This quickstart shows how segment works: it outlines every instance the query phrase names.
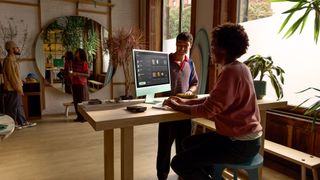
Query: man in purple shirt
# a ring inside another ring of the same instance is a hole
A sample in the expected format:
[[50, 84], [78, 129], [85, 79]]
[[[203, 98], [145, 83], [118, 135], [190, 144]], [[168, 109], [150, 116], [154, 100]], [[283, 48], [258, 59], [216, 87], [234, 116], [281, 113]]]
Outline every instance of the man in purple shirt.
[[[176, 52], [169, 55], [170, 63], [171, 88], [171, 92], [165, 95], [175, 95], [179, 93], [184, 93], [190, 95], [196, 92], [198, 85], [198, 79], [193, 62], [186, 55], [190, 49], [192, 44], [193, 38], [191, 34], [187, 32], [183, 32], [178, 35], [176, 41]], [[191, 119], [179, 121], [171, 122], [159, 123], [158, 142], [157, 165], [157, 175], [159, 180], [166, 180], [170, 169], [171, 151], [171, 147], [174, 140], [176, 145], [176, 152], [178, 153], [182, 151], [182, 145], [181, 143], [183, 139], [191, 135]]]
[[185, 180], [208, 180], [213, 178], [208, 175], [214, 171], [210, 168], [216, 163], [239, 163], [247, 161], [253, 158], [258, 152], [260, 148], [260, 138], [262, 134], [262, 127], [260, 123], [260, 116], [251, 74], [247, 66], [236, 59], [245, 53], [249, 45], [248, 36], [241, 25], [228, 23], [216, 27], [212, 32], [212, 58], [216, 64], [222, 64], [222, 70], [215, 85], [211, 91], [208, 97], [192, 100], [186, 100], [176, 97], [171, 97], [163, 103], [172, 108], [194, 116], [207, 118], [215, 122], [217, 132], [213, 132], [192, 136], [184, 140], [183, 145], [184, 150], [173, 158], [171, 166], [175, 172]]

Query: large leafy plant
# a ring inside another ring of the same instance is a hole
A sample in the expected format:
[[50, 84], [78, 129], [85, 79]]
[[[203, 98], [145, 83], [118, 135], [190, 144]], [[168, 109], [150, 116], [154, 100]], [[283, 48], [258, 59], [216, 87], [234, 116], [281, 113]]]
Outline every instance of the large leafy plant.
[[[314, 13], [314, 40], [317, 45], [317, 43], [319, 38], [320, 24], [320, 0], [272, 0], [272, 2], [295, 2], [294, 6], [288, 10], [282, 13], [284, 14], [288, 14], [288, 15], [282, 24], [280, 28], [279, 32], [283, 31], [286, 26], [287, 26], [289, 21], [295, 13], [302, 11], [304, 11], [304, 12], [288, 29], [284, 36], [286, 38], [288, 38], [296, 32], [299, 28], [300, 26], [300, 33], [302, 32], [304, 28], [310, 13]], [[313, 121], [313, 127], [314, 125], [316, 120], [319, 115], [320, 107], [320, 96], [318, 95], [313, 96], [315, 97], [310, 97], [305, 100], [296, 107], [297, 108], [301, 107], [308, 101], [313, 98], [318, 98], [319, 100], [312, 104], [308, 107], [306, 107], [306, 112], [305, 110], [304, 115], [313, 116], [314, 120]], [[302, 93], [309, 90], [315, 90], [320, 93], [320, 90], [316, 88], [312, 87], [309, 87], [297, 93]]]
[[296, 2], [294, 6], [288, 10], [282, 13], [283, 14], [288, 14], [288, 15], [281, 26], [279, 32], [281, 32], [288, 23], [294, 14], [301, 11], [304, 11], [304, 13], [291, 25], [283, 37], [288, 38], [296, 32], [299, 28], [300, 26], [300, 34], [304, 28], [310, 13], [315, 13], [314, 24], [314, 40], [316, 44], [318, 41], [320, 26], [320, 0], [272, 0], [272, 2]]
[[122, 66], [124, 74], [125, 80], [125, 96], [127, 97], [129, 94], [132, 81], [130, 66], [131, 61], [132, 57], [132, 49], [139, 49], [144, 47], [145, 45], [144, 37], [142, 31], [134, 28], [128, 29], [121, 28], [115, 31], [114, 31], [112, 36], [107, 40], [108, 47], [110, 54], [111, 60], [113, 64], [114, 67], [121, 66]]
[[281, 67], [277, 66], [274, 65], [273, 62], [272, 58], [270, 56], [266, 57], [264, 57], [260, 55], [253, 55], [247, 59], [247, 60], [243, 62], [248, 66], [251, 72], [253, 79], [257, 79], [257, 76], [259, 81], [263, 81], [264, 77], [267, 76], [269, 77], [278, 99], [281, 99], [283, 96], [283, 90], [282, 86], [284, 83], [284, 79], [283, 75], [285, 72]]

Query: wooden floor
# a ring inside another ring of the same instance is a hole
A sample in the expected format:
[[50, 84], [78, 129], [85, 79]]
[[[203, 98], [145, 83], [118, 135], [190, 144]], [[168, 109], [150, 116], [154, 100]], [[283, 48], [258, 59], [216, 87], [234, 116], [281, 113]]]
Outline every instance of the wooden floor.
[[[7, 139], [0, 143], [0, 179], [3, 180], [96, 180], [102, 180], [104, 176], [103, 167], [103, 133], [94, 131], [92, 127], [87, 123], [74, 123], [71, 119], [75, 117], [71, 115], [68, 119], [62, 116], [51, 116], [43, 117], [42, 120], [38, 120], [38, 126], [16, 131]], [[140, 126], [134, 128], [135, 137], [134, 152], [134, 172], [135, 180], [156, 180], [155, 164], [157, 147], [157, 124]], [[290, 178], [271, 169], [263, 167], [263, 179], [268, 180], [286, 180]], [[119, 160], [119, 130], [116, 130], [115, 140], [116, 166], [115, 179], [120, 179], [119, 174], [120, 165]], [[175, 180], [178, 178], [171, 170], [169, 180]]]

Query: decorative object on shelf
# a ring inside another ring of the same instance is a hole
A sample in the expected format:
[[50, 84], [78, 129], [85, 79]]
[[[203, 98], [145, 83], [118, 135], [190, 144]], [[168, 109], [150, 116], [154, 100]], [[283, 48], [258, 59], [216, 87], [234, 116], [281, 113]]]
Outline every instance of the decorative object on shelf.
[[243, 62], [248, 66], [251, 72], [253, 79], [255, 79], [259, 74], [260, 73], [259, 79], [254, 81], [256, 93], [258, 99], [262, 99], [263, 97], [266, 93], [266, 82], [262, 80], [266, 74], [270, 79], [272, 85], [274, 89], [277, 96], [278, 100], [282, 98], [283, 96], [283, 91], [282, 86], [284, 83], [284, 79], [283, 75], [285, 72], [282, 68], [273, 64], [273, 60], [270, 56], [266, 57], [264, 57], [260, 55], [253, 55], [247, 59], [247, 60]]
[[[279, 32], [281, 32], [287, 25], [290, 19], [291, 19], [294, 14], [299, 14], [301, 13], [300, 17], [291, 25], [283, 37], [288, 38], [295, 33], [298, 28], [300, 27], [300, 33], [302, 32], [305, 26], [307, 20], [310, 13], [313, 12], [315, 13], [314, 26], [314, 40], [316, 44], [317, 44], [319, 36], [320, 26], [320, 0], [307, 1], [305, 0], [294, 0], [296, 1], [288, 0], [272, 0], [272, 2], [295, 2], [294, 6], [288, 10], [282, 13], [283, 14], [288, 14], [288, 15], [281, 26]], [[304, 13], [300, 12], [304, 10], [305, 11]]]
[[0, 21], [0, 58], [4, 58], [5, 57], [7, 52], [4, 48], [3, 46], [5, 43], [6, 42], [10, 40], [15, 40], [13, 41], [17, 42], [21, 52], [21, 55], [17, 56], [18, 58], [19, 59], [20, 59], [24, 52], [24, 48], [28, 37], [28, 25], [24, 23], [24, 20], [22, 19], [18, 20], [12, 17], [9, 17], [5, 26], [2, 21], [1, 23]]
[[145, 47], [145, 42], [143, 34], [141, 30], [134, 28], [127, 29], [121, 28], [117, 30], [116, 30], [111, 37], [107, 40], [108, 48], [110, 52], [110, 55], [112, 63], [114, 67], [121, 66], [122, 66], [124, 74], [125, 80], [125, 97], [128, 97], [130, 91], [132, 80], [132, 73], [130, 67], [131, 60], [132, 58], [132, 49], [141, 49]]

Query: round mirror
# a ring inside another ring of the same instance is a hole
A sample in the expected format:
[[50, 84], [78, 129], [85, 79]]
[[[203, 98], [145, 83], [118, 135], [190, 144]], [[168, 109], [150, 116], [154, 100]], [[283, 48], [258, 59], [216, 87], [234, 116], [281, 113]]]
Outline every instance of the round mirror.
[[110, 81], [114, 74], [115, 70], [110, 61], [109, 52], [107, 48], [108, 30], [98, 23], [86, 17], [76, 16], [66, 16], [58, 18], [43, 29], [39, 35], [36, 44], [36, 63], [40, 73], [48, 83], [53, 87], [67, 93], [71, 93], [70, 83], [67, 77], [68, 70], [68, 65], [72, 59], [70, 59], [70, 51], [72, 56], [77, 48], [82, 48], [86, 51], [90, 72], [90, 76], [88, 79], [89, 92], [96, 92], [110, 82]]

